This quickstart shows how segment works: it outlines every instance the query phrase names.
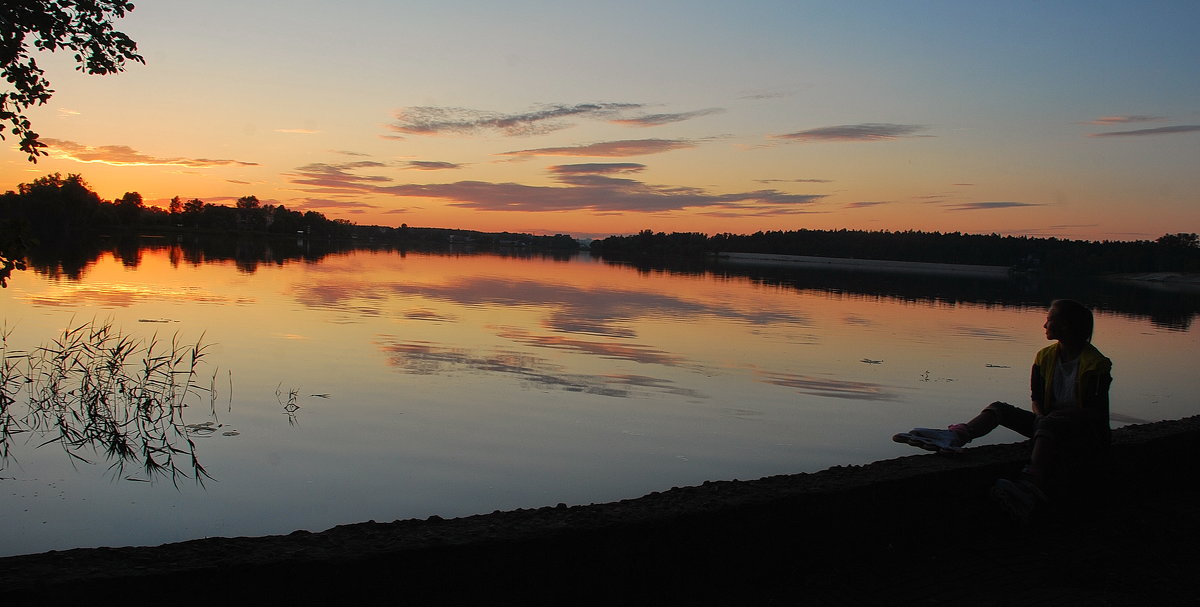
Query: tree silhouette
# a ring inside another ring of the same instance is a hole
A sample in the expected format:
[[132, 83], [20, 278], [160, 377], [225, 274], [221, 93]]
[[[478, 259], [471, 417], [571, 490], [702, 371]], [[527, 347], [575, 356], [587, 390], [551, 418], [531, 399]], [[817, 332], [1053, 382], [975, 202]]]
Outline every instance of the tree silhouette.
[[133, 226], [138, 224], [142, 212], [145, 208], [143, 197], [137, 192], [126, 192], [119, 200], [115, 201], [117, 208], [118, 217], [122, 224], [129, 226]]
[[[9, 83], [13, 90], [0, 93], [0, 123], [9, 123], [12, 134], [19, 137], [21, 151], [27, 153], [30, 161], [36, 163], [37, 156], [47, 154], [24, 111], [29, 107], [45, 104], [53, 94], [50, 83], [30, 52], [30, 43], [34, 50], [55, 51], [61, 49], [73, 51], [78, 70], [89, 74], [104, 75], [123, 71], [126, 61], [146, 62], [137, 52], [137, 44], [125, 34], [114, 30], [112, 22], [134, 9], [134, 4], [121, 0], [4, 0], [0, 5], [0, 77]], [[5, 137], [0, 129], [0, 140]]]

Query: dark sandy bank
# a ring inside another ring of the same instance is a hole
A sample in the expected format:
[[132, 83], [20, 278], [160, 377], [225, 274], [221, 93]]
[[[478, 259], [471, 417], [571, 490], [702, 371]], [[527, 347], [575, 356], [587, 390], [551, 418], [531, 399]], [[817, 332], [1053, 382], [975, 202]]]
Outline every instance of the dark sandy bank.
[[323, 532], [254, 538], [215, 538], [142, 548], [81, 549], [0, 559], [0, 596], [33, 599], [105, 598], [195, 603], [253, 598], [292, 603], [445, 604], [644, 604], [1049, 605], [1200, 604], [1200, 417], [1129, 427], [1115, 431], [1112, 471], [1087, 501], [1063, 502], [1026, 528], [1011, 522], [986, 497], [994, 478], [1016, 474], [1026, 455], [1026, 444], [978, 447], [959, 457], [920, 454], [864, 465], [754, 480], [710, 482], [613, 503], [502, 512], [470, 517], [343, 525]]

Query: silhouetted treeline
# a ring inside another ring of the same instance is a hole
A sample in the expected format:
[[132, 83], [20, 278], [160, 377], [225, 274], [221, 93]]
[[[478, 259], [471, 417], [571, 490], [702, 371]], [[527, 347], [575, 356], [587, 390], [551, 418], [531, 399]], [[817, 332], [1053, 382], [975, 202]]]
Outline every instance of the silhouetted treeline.
[[1167, 234], [1154, 241], [1090, 241], [1010, 236], [910, 231], [805, 230], [757, 232], [749, 235], [719, 234], [712, 236], [696, 233], [664, 233], [645, 230], [633, 236], [613, 236], [591, 243], [592, 253], [615, 259], [670, 256], [699, 258], [708, 255], [734, 252], [1004, 266], [1027, 270], [1039, 270], [1056, 274], [1144, 272], [1168, 271], [1183, 272], [1200, 272], [1200, 240], [1195, 233]]
[[351, 237], [353, 225], [345, 220], [330, 220], [320, 213], [292, 211], [281, 205], [261, 205], [255, 196], [239, 198], [235, 207], [208, 203], [195, 199], [183, 201], [176, 196], [168, 210], [146, 205], [138, 192], [128, 192], [116, 200], [104, 201], [92, 190], [79, 174], [64, 176], [53, 174], [19, 185], [17, 191], [9, 191], [0, 197], [0, 218], [22, 222], [32, 237], [41, 243], [54, 245], [111, 231], [154, 231], [183, 229], [225, 233], [238, 231], [293, 235], [299, 232], [326, 238]]
[[[384, 241], [366, 242], [355, 240], [322, 240], [274, 237], [258, 234], [203, 234], [181, 233], [160, 235], [124, 234], [94, 237], [53, 246], [39, 246], [32, 249], [27, 256], [29, 269], [39, 274], [58, 279], [81, 280], [88, 268], [106, 254], [129, 268], [138, 268], [147, 252], [165, 250], [172, 266], [197, 266], [207, 263], [233, 261], [240, 272], [252, 274], [263, 266], [284, 266], [290, 263], [316, 263], [330, 257], [362, 250], [395, 252], [403, 256], [408, 251], [430, 251], [456, 255], [470, 253], [462, 247], [419, 248], [403, 247]], [[576, 251], [548, 250], [525, 248], [503, 248], [487, 253], [515, 257], [535, 257], [560, 260], [569, 259]]]
[[124, 233], [159, 234], [166, 233], [249, 234], [331, 241], [389, 242], [398, 246], [427, 247], [455, 246], [482, 249], [531, 248], [576, 250], [579, 244], [568, 235], [536, 236], [527, 234], [493, 233], [433, 228], [361, 226], [344, 219], [329, 219], [319, 212], [287, 209], [284, 205], [263, 204], [253, 195], [240, 197], [233, 206], [173, 198], [167, 209], [146, 205], [138, 192], [127, 192], [120, 199], [103, 201], [78, 174], [53, 174], [34, 180], [0, 196], [0, 226], [12, 225], [8, 232], [20, 230], [27, 239], [59, 249], [105, 234]]

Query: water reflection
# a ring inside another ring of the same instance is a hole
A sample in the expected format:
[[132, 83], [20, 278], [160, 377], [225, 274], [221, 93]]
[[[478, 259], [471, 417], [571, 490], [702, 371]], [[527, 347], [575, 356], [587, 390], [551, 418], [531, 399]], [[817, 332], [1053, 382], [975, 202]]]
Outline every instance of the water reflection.
[[169, 288], [162, 285], [141, 285], [110, 283], [71, 283], [54, 292], [25, 296], [26, 301], [35, 305], [53, 307], [76, 307], [82, 305], [101, 307], [128, 307], [142, 303], [169, 300], [207, 304], [242, 305], [253, 303], [253, 299], [248, 297], [220, 295], [208, 291], [201, 287]]
[[1154, 326], [1169, 330], [1188, 331], [1200, 311], [1200, 291], [1176, 289], [1153, 283], [1126, 282], [1118, 284], [1098, 279], [1059, 277], [1042, 278], [1022, 277], [1006, 280], [914, 274], [897, 274], [860, 270], [850, 271], [807, 267], [799, 268], [772, 266], [723, 265], [718, 263], [654, 264], [644, 262], [633, 264], [623, 261], [605, 261], [613, 265], [637, 267], [639, 271], [686, 275], [709, 275], [723, 277], [745, 277], [758, 283], [803, 291], [834, 292], [851, 296], [884, 297], [900, 301], [929, 304], [950, 303], [966, 303], [994, 306], [1044, 308], [1053, 299], [1068, 298], [1087, 302], [1096, 312], [1109, 312], [1137, 319], [1148, 319]]
[[[835, 292], [851, 296], [884, 297], [901, 301], [927, 303], [967, 303], [1016, 307], [1043, 307], [1052, 299], [1065, 297], [1088, 302], [1095, 310], [1148, 319], [1157, 327], [1187, 332], [1200, 312], [1200, 291], [1172, 289], [1150, 283], [1127, 283], [1115, 289], [1112, 283], [1090, 279], [1020, 277], [1009, 280], [917, 274], [899, 274], [804, 267], [732, 265], [696, 259], [655, 262], [602, 261], [611, 265], [635, 268], [639, 273], [708, 276], [718, 279], [747, 278], [759, 284], [805, 291]], [[149, 251], [164, 251], [173, 267], [232, 261], [240, 271], [251, 275], [264, 266], [276, 267], [298, 262], [313, 265], [331, 256], [351, 255], [354, 251], [393, 252], [403, 258], [407, 251], [374, 243], [238, 236], [213, 234], [160, 237], [124, 235], [119, 237], [78, 240], [30, 252], [30, 269], [50, 277], [77, 280], [103, 255], [111, 255], [127, 268], [138, 268]], [[736, 310], [690, 310], [687, 304], [667, 298], [656, 300], [626, 299], [631, 293], [605, 292], [559, 292], [552, 286], [480, 280], [470, 284], [447, 285], [409, 293], [476, 305], [537, 301], [561, 304], [563, 311], [550, 319], [550, 326], [565, 331], [620, 336], [629, 336], [610, 323], [630, 311], [739, 314]], [[346, 293], [363, 285], [325, 285], [310, 288], [307, 303], [316, 306], [334, 306], [354, 295]], [[499, 256], [527, 259], [542, 258], [565, 262], [577, 256], [561, 252], [542, 253], [524, 250], [503, 252]], [[748, 322], [767, 323], [781, 320], [768, 311], [741, 311]], [[473, 254], [449, 250], [439, 253], [470, 258]], [[380, 310], [364, 305], [357, 311], [377, 315]]]
[[611, 397], [630, 398], [639, 394], [638, 388], [690, 398], [703, 397], [698, 392], [679, 386], [667, 379], [631, 374], [598, 374], [592, 375], [568, 372], [564, 366], [552, 362], [548, 359], [517, 351], [499, 350], [488, 352], [474, 352], [466, 349], [446, 347], [427, 342], [394, 342], [382, 341], [379, 348], [388, 356], [389, 364], [403, 373], [422, 375], [454, 376], [460, 374], [488, 374], [507, 377], [540, 389], [552, 389]]
[[[445, 284], [354, 282], [340, 280], [300, 286], [296, 297], [302, 304], [315, 308], [345, 310], [349, 309], [366, 316], [382, 314], [384, 302], [393, 296], [412, 297], [470, 307], [508, 307], [535, 308], [547, 311], [542, 322], [546, 328], [560, 332], [632, 339], [637, 334], [626, 325], [645, 318], [658, 317], [676, 318], [704, 316], [738, 320], [755, 325], [767, 325], [777, 323], [805, 324], [806, 318], [793, 312], [739, 308], [738, 302], [717, 305], [662, 293], [616, 288], [588, 288], [554, 282], [483, 276], [475, 276], [453, 280]], [[418, 318], [444, 320], [442, 313], [426, 307], [407, 311], [406, 315], [417, 314]]]
[[616, 360], [627, 360], [643, 364], [653, 364], [700, 369], [698, 365], [688, 363], [685, 358], [663, 350], [638, 345], [584, 340], [558, 335], [534, 335], [519, 328], [499, 328], [497, 335], [524, 345], [536, 347], [575, 352]]
[[[105, 457], [115, 477], [148, 482], [164, 476], [176, 484], [184, 477], [202, 483], [210, 475], [198, 458], [194, 437], [208, 436], [223, 427], [216, 420], [215, 374], [208, 387], [201, 386], [199, 372], [206, 348], [200, 343], [188, 346], [173, 340], [167, 346], [155, 340], [147, 342], [124, 335], [110, 324], [92, 322], [67, 329], [51, 343], [28, 352], [8, 349], [8, 333], [0, 335], [0, 470], [14, 457], [14, 439], [27, 433], [39, 448], [57, 444], [70, 459], [89, 464], [92, 453]], [[210, 421], [189, 424], [184, 421], [183, 409], [198, 396], [209, 396]], [[238, 433], [227, 429], [222, 434], [232, 437]], [[140, 474], [129, 468], [140, 467]]]
[[[58, 486], [54, 500], [25, 492], [0, 493], [0, 554], [101, 544], [158, 543], [207, 535], [256, 535], [320, 529], [355, 521], [472, 514], [510, 508], [619, 499], [688, 483], [815, 470], [909, 454], [890, 440], [895, 431], [975, 413], [990, 401], [1024, 402], [1032, 353], [1043, 344], [1044, 304], [1059, 292], [1026, 283], [755, 268], [636, 269], [593, 259], [354, 250], [287, 258], [284, 245], [202, 248], [162, 240], [138, 250], [109, 248], [75, 279], [22, 276], [3, 292], [5, 319], [36, 343], [55, 333], [74, 315], [89, 317], [100, 307], [138, 337], [169, 328], [207, 336], [223, 366], [238, 375], [237, 428], [230, 412], [214, 418], [204, 392], [194, 392], [183, 429], [217, 482], [200, 491], [178, 492], [72, 473], [66, 457], [37, 457], [10, 486]], [[1191, 294], [1165, 298], [1109, 293], [1095, 288], [1098, 345], [1114, 359], [1113, 423], [1194, 415], [1198, 376], [1190, 369], [1197, 345], [1187, 326], [1200, 308]], [[1167, 330], [1163, 317], [1181, 321]]]
[[[814, 396], [869, 401], [881, 401], [896, 400], [898, 396], [895, 389], [873, 383], [843, 380], [832, 378], [819, 378], [793, 373], [759, 371], [759, 375], [768, 383], [794, 389], [800, 393]], [[883, 361], [868, 361], [872, 363], [878, 363]]]

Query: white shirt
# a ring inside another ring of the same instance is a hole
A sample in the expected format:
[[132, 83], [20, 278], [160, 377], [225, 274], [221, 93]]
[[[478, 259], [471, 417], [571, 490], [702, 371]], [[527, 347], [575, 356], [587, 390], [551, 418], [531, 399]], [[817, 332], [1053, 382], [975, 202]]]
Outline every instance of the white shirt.
[[1061, 406], [1074, 406], [1076, 402], [1076, 383], [1079, 365], [1079, 356], [1069, 361], [1059, 358], [1055, 365], [1053, 383], [1052, 381], [1054, 408]]

